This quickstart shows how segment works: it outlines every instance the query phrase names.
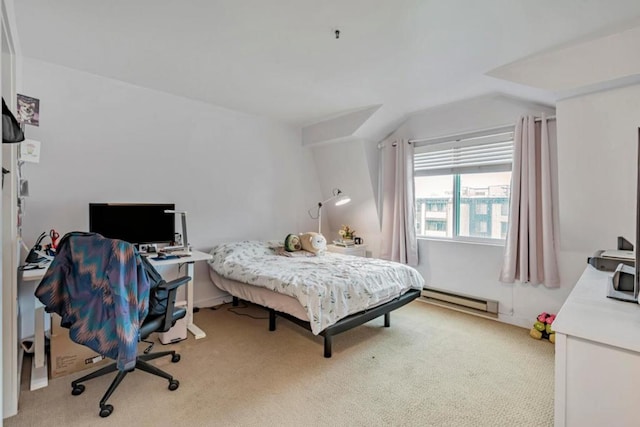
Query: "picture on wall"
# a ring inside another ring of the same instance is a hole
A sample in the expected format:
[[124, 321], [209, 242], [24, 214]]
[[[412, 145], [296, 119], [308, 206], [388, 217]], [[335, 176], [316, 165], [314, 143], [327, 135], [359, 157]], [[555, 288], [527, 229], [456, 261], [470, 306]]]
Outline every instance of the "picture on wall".
[[39, 99], [20, 94], [17, 94], [17, 111], [16, 118], [19, 122], [35, 126], [39, 126]]

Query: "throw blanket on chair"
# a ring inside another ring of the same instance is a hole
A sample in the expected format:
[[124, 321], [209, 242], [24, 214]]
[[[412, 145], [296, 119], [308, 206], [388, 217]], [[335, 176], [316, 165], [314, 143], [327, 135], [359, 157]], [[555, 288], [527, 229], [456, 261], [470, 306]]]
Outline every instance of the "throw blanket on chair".
[[129, 370], [135, 367], [140, 325], [148, 313], [149, 290], [149, 280], [140, 260], [140, 256], [132, 244], [124, 241], [104, 238], [100, 234], [75, 232], [65, 235], [58, 245], [57, 253], [49, 268], [36, 290], [36, 295], [46, 308], [47, 312], [54, 312], [62, 316], [61, 326], [69, 328], [70, 340], [84, 345], [103, 355], [116, 360], [118, 370]]

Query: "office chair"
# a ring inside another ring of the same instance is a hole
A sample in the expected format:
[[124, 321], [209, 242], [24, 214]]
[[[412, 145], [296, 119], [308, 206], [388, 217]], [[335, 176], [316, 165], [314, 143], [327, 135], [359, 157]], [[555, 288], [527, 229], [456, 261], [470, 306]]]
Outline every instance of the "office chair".
[[[140, 325], [137, 334], [138, 339], [125, 348], [129, 352], [123, 352], [123, 347], [109, 342], [98, 344], [94, 342], [108, 336], [114, 342], [117, 334], [115, 328], [109, 329], [112, 325], [99, 323], [89, 318], [79, 330], [70, 329], [70, 337], [80, 336], [83, 344], [104, 355], [116, 359], [116, 363], [101, 368], [72, 382], [72, 395], [77, 396], [83, 393], [85, 388], [84, 382], [113, 372], [118, 372], [99, 403], [101, 417], [109, 417], [115, 408], [106, 402], [127, 374], [136, 369], [167, 379], [169, 383], [168, 389], [173, 391], [179, 388], [179, 381], [166, 372], [147, 362], [161, 357], [170, 356], [173, 363], [179, 362], [181, 356], [174, 351], [150, 352], [153, 342], [145, 341], [153, 332], [166, 332], [180, 319], [186, 316], [186, 308], [175, 308], [177, 289], [192, 279], [187, 276], [166, 282], [149, 262], [138, 254], [130, 243], [106, 238], [94, 233], [73, 232], [65, 235], [58, 246], [58, 253], [35, 293], [49, 312], [54, 311], [63, 316], [62, 323], [65, 327], [65, 313], [69, 323], [80, 317], [90, 317], [92, 313], [99, 312], [105, 307], [101, 306], [96, 310], [95, 305], [107, 301], [112, 307], [118, 298], [140, 298], [139, 307], [148, 307], [148, 313]], [[142, 354], [137, 354], [137, 344], [141, 341], [151, 344]], [[81, 301], [69, 302], [75, 298], [88, 297], [88, 302]], [[131, 305], [127, 305], [125, 312], [129, 313]], [[108, 351], [100, 352], [106, 346], [110, 346]], [[115, 315], [122, 317], [116, 307]]]

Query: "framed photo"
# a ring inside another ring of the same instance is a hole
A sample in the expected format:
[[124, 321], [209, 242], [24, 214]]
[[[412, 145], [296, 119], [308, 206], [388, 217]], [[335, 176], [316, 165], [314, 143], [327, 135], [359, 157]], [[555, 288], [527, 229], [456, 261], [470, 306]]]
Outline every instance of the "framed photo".
[[17, 94], [17, 111], [16, 118], [20, 123], [29, 124], [35, 126], [39, 126], [39, 99], [20, 94]]

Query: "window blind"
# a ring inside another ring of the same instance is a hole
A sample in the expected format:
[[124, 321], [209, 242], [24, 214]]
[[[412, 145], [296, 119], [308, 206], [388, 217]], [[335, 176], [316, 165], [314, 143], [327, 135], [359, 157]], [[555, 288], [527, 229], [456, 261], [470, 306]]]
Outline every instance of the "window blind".
[[513, 155], [513, 131], [501, 133], [421, 145], [415, 148], [414, 161], [414, 172], [416, 176], [441, 175], [484, 172], [497, 172], [511, 170]]

